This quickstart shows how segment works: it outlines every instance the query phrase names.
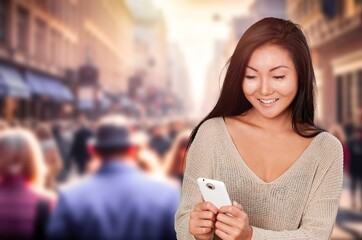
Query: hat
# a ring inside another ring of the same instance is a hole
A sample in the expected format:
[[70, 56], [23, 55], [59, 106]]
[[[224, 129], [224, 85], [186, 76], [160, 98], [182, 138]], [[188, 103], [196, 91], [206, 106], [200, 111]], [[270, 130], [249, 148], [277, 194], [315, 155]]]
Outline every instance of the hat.
[[123, 126], [119, 126], [106, 124], [99, 126], [99, 127], [96, 133], [94, 146], [97, 149], [122, 148], [131, 146], [132, 145], [129, 137], [128, 129]]

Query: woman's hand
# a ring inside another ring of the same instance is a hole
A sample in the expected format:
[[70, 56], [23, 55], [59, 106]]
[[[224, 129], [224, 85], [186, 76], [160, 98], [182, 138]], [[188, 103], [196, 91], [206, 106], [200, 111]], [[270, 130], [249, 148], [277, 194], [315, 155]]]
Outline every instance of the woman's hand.
[[[241, 205], [234, 201], [232, 206], [225, 206], [220, 208], [216, 220], [215, 227], [216, 229], [214, 233], [224, 240], [252, 240], [252, 229], [249, 224], [249, 219], [247, 215], [243, 210]], [[231, 216], [227, 215], [227, 213], [233, 215]]]
[[189, 230], [192, 235], [198, 240], [210, 240], [214, 232], [215, 228], [216, 215], [218, 214], [218, 210], [212, 203], [208, 202], [203, 202], [196, 205], [190, 215]]

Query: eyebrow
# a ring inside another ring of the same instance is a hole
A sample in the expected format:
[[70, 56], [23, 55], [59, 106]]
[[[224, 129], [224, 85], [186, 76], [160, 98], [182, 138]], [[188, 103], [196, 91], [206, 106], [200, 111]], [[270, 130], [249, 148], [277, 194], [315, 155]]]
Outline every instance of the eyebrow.
[[[280, 66], [275, 67], [271, 69], [270, 68], [270, 72], [280, 68], [288, 68], [289, 70], [289, 67], [282, 65]], [[250, 66], [246, 66], [246, 67], [251, 69], [257, 72], [258, 72], [258, 70]]]

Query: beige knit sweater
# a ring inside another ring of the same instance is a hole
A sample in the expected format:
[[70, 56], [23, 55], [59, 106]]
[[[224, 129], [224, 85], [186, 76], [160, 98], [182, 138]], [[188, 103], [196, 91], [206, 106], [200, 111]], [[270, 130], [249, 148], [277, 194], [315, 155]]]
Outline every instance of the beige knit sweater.
[[[232, 201], [236, 201], [240, 203], [249, 217], [253, 232], [253, 240], [280, 240], [284, 239], [293, 240], [306, 239], [321, 240], [330, 239], [336, 217], [342, 189], [343, 173], [343, 155], [341, 143], [333, 136], [326, 132], [321, 133], [315, 137], [296, 162], [282, 176], [270, 183], [266, 183], [251, 171], [241, 157], [234, 144], [226, 126], [223, 118], [213, 118], [203, 123], [199, 129], [188, 153], [181, 198], [179, 207], [175, 217], [175, 227], [177, 234], [177, 238], [183, 240], [194, 239], [188, 229], [190, 214], [195, 205], [201, 201], [201, 195], [197, 185], [196, 179], [200, 177], [209, 178], [224, 181]], [[215, 234], [214, 239], [219, 239]]]

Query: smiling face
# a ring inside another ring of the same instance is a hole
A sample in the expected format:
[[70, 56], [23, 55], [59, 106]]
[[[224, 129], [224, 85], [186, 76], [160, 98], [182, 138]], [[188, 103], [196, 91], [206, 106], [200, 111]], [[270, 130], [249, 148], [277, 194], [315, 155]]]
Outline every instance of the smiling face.
[[298, 90], [298, 82], [296, 70], [293, 62], [288, 52], [285, 50], [275, 45], [267, 45], [256, 49], [251, 56], [246, 68], [245, 75], [242, 86], [243, 91], [246, 97], [253, 107], [255, 111], [265, 118], [271, 119], [289, 114], [290, 106], [296, 95]]

